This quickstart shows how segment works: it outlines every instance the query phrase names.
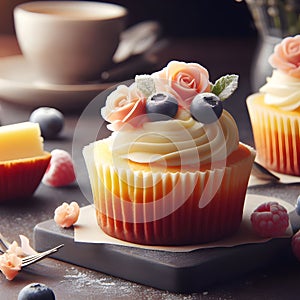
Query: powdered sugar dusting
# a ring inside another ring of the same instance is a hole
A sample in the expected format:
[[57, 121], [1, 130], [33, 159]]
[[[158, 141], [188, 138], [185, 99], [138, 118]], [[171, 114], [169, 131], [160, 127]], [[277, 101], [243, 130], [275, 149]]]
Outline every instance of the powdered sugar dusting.
[[[65, 270], [65, 274], [59, 284], [61, 287], [66, 286], [72, 286], [72, 293], [80, 295], [80, 299], [87, 299], [91, 300], [95, 299], [129, 299], [131, 300], [139, 294], [139, 299], [159, 299], [163, 300], [172, 299], [191, 300], [198, 299], [196, 294], [185, 295], [172, 293], [155, 289], [150, 287], [146, 287], [136, 283], [113, 277], [99, 272], [99, 273], [86, 269], [80, 270], [74, 267], [70, 267]], [[101, 294], [98, 293], [100, 289]]]

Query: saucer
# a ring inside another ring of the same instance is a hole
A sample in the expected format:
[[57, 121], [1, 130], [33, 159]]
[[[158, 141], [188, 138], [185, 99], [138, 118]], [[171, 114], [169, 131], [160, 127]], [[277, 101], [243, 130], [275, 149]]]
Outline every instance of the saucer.
[[64, 85], [44, 83], [38, 80], [38, 76], [32, 69], [22, 55], [4, 57], [0, 58], [0, 99], [13, 103], [30, 107], [31, 108], [36, 108], [42, 106], [49, 106], [54, 107], [63, 111], [72, 111], [82, 109], [102, 91], [114, 85], [114, 83], [92, 83], [84, 84]]

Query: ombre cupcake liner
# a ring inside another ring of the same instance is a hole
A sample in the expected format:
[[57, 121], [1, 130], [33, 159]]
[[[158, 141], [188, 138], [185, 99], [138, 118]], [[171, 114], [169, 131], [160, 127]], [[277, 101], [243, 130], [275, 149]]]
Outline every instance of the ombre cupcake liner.
[[0, 165], [0, 203], [6, 202], [10, 200], [16, 200], [25, 199], [33, 195], [35, 191], [40, 183], [49, 163], [51, 158], [51, 154], [46, 152], [45, 155], [39, 157], [1, 162]]
[[300, 176], [300, 118], [299, 112], [295, 112], [283, 111], [271, 106], [268, 106], [263, 103], [263, 94], [258, 93], [248, 97], [247, 104], [252, 126], [256, 150], [257, 150], [257, 158], [262, 165], [267, 168], [277, 172], [296, 176]]
[[241, 160], [213, 170], [188, 172], [176, 171], [153, 172], [120, 168], [111, 164], [106, 163], [94, 155], [93, 144], [85, 148], [84, 153], [91, 184], [98, 223], [102, 230], [111, 236], [134, 243], [153, 245], [182, 245], [203, 243], [217, 240], [233, 234], [238, 230], [242, 217], [244, 201], [248, 182], [255, 154], [253, 149], [247, 146], [248, 155]]

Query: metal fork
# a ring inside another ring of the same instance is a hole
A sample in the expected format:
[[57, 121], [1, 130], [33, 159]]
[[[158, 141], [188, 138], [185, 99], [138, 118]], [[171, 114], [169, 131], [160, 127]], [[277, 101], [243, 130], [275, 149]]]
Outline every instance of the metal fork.
[[42, 252], [22, 258], [22, 264], [21, 266], [22, 268], [30, 265], [38, 261], [39, 261], [53, 253], [57, 252], [58, 250], [59, 249], [65, 245], [63, 244], [62, 244], [50, 249], [43, 252]]
[[255, 160], [253, 166], [252, 171], [252, 175], [258, 178], [259, 179], [273, 181], [278, 181], [281, 179], [275, 175], [268, 170], [260, 164], [257, 162]]
[[[23, 257], [21, 266], [22, 268], [30, 265], [56, 252], [62, 247], [65, 245], [63, 244], [62, 244], [50, 249], [43, 252], [39, 252], [36, 254], [31, 255]], [[1, 247], [0, 252], [3, 253], [9, 248], [10, 244], [4, 236], [0, 233], [0, 245]]]
[[10, 244], [2, 234], [0, 232], [0, 244], [1, 250], [0, 248], [1, 253], [3, 253], [8, 249]]

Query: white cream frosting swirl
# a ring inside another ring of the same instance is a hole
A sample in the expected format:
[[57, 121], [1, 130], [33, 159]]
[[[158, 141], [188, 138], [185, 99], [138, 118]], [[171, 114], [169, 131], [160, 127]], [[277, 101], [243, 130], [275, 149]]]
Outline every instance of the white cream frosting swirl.
[[272, 76], [267, 78], [267, 82], [262, 88], [261, 86], [260, 92], [266, 93], [264, 99], [265, 103], [269, 105], [273, 105], [283, 110], [288, 111], [293, 111], [300, 108], [300, 82], [299, 78], [293, 77], [286, 74], [278, 70], [274, 70]]
[[132, 128], [128, 127], [112, 133], [111, 146], [114, 154], [121, 157], [137, 163], [156, 163], [165, 165], [170, 167], [175, 166], [194, 166], [223, 160], [235, 150], [238, 149], [239, 139], [237, 126], [233, 118], [228, 112], [224, 110], [218, 122], [205, 125], [194, 120], [188, 112], [184, 110], [180, 110], [175, 119], [169, 121], [145, 122], [141, 128]]

